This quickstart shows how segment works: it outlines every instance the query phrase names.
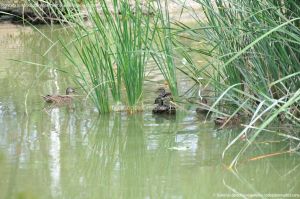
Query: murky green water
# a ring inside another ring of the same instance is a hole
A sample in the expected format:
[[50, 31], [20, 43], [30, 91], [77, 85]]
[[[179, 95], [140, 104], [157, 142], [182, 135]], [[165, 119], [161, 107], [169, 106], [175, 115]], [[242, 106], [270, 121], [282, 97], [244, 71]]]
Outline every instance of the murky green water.
[[[178, 199], [235, 197], [231, 194], [243, 193], [245, 198], [262, 194], [286, 194], [286, 196], [300, 196], [287, 194], [300, 194], [300, 157], [296, 154], [285, 154], [254, 161], [248, 161], [246, 159], [264, 154], [286, 150], [286, 142], [257, 142], [240, 162], [237, 173], [228, 170], [225, 166], [238, 150], [237, 146], [226, 155], [225, 161], [221, 159], [222, 151], [239, 130], [216, 130], [212, 122], [204, 122], [198, 118], [193, 110], [179, 111], [175, 118], [154, 117], [150, 111], [131, 115], [124, 113], [114, 113], [99, 117], [92, 108], [88, 108], [79, 99], [75, 103], [75, 107], [71, 108], [64, 107], [47, 109], [41, 99], [41, 94], [54, 93], [63, 93], [66, 87], [73, 84], [69, 76], [52, 69], [13, 61], [8, 59], [14, 59], [40, 63], [51, 66], [62, 66], [68, 70], [67, 63], [61, 53], [55, 49], [45, 54], [50, 44], [40, 34], [32, 32], [29, 28], [1, 25], [0, 30], [0, 157], [0, 198], [7, 199], [11, 198], [42, 199], [55, 198], [86, 199], [101, 198], [132, 199], [165, 198]], [[55, 40], [60, 33], [49, 29], [44, 30], [49, 39]], [[157, 85], [147, 82], [145, 91], [152, 91]], [[189, 84], [181, 78], [181, 88], [186, 88]], [[271, 137], [268, 141], [278, 141], [278, 137]], [[148, 78], [157, 76], [155, 70]], [[151, 94], [145, 101], [152, 102]], [[278, 199], [284, 195], [277, 195]]]

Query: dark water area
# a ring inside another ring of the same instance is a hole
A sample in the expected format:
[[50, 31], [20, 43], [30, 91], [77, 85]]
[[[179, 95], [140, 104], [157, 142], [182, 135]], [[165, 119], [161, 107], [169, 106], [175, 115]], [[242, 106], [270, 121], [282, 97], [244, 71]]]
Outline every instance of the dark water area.
[[[55, 45], [48, 51], [52, 41], [62, 37], [60, 30], [45, 26], [41, 30], [46, 37], [28, 27], [1, 25], [0, 30], [0, 161], [0, 199], [16, 198], [20, 199], [81, 198], [131, 198], [170, 198], [175, 199], [196, 198], [232, 198], [240, 194], [245, 198], [269, 198], [300, 197], [300, 155], [287, 153], [253, 161], [248, 159], [265, 154], [288, 150], [287, 145], [280, 137], [267, 135], [257, 140], [240, 160], [236, 171], [228, 170], [228, 165], [245, 143], [242, 139], [226, 153], [223, 160], [221, 155], [228, 143], [240, 132], [238, 128], [218, 130], [211, 121], [206, 121], [195, 113], [195, 107], [179, 111], [175, 117], [153, 116], [150, 110], [134, 114], [119, 112], [99, 116], [91, 104], [87, 103], [81, 98], [77, 99], [71, 107], [47, 107], [40, 96], [49, 93], [64, 93], [67, 86], [74, 84], [71, 75], [54, 69], [57, 67], [69, 72], [69, 64], [59, 49]], [[164, 82], [157, 69], [149, 70], [148, 80], [145, 84], [145, 92], [150, 92], [145, 98], [145, 103], [153, 103], [154, 91], [159, 85], [152, 82]], [[189, 81], [180, 76], [179, 82], [181, 90], [188, 89]], [[71, 36], [65, 35], [66, 40]], [[39, 63], [41, 66], [31, 63]]]

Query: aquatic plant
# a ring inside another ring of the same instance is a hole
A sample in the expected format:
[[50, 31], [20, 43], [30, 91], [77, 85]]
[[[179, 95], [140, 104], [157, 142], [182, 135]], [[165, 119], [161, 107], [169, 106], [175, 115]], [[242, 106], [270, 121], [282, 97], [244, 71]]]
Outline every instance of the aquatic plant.
[[170, 90], [175, 98], [178, 97], [177, 77], [176, 74], [175, 56], [173, 40], [174, 40], [174, 34], [172, 33], [170, 16], [169, 15], [168, 0], [166, 0], [164, 6], [161, 3], [161, 1], [157, 1], [156, 4], [157, 10], [156, 15], [158, 16], [159, 22], [158, 32], [154, 41], [153, 50], [151, 54], [153, 58], [160, 70], [168, 84]]
[[[46, 1], [40, 1], [46, 5], [60, 22], [69, 24], [65, 29], [74, 37], [71, 43], [66, 43], [63, 39], [59, 42], [63, 47], [63, 52], [71, 64], [76, 69], [77, 77], [75, 80], [83, 89], [87, 94], [100, 112], [109, 112], [111, 103], [109, 103], [110, 95], [116, 104], [127, 103], [132, 111], [141, 100], [143, 92], [143, 87], [145, 75], [144, 72], [148, 60], [152, 57], [165, 78], [172, 93], [175, 98], [178, 96], [178, 92], [172, 39], [172, 35], [167, 0], [164, 7], [160, 1], [155, 2], [135, 0], [135, 1], [124, 0], [120, 1], [105, 1], [87, 0], [83, 2], [84, 8], [80, 10], [76, 1], [72, 0], [64, 0], [58, 5], [53, 5]], [[43, 9], [36, 8], [34, 2], [31, 3], [36, 12], [43, 16]], [[157, 13], [153, 13], [153, 7], [156, 7]], [[126, 100], [123, 100], [123, 93], [126, 93]], [[86, 14], [81, 14], [83, 9]], [[59, 5], [64, 5], [62, 9]], [[87, 24], [84, 19], [88, 19]]]
[[[249, 141], [234, 160], [231, 167], [237, 162], [238, 158], [260, 133], [267, 128], [272, 121], [283, 118], [299, 127], [300, 123], [299, 111], [300, 63], [300, 17], [300, 6], [294, 1], [278, 1], [274, 0], [262, 1], [245, 1], [235, 0], [223, 1], [197, 0], [203, 11], [198, 13], [193, 8], [191, 10], [197, 25], [192, 27], [179, 22], [175, 23], [184, 37], [204, 44], [195, 48], [185, 48], [194, 52], [206, 56], [207, 60], [206, 66], [199, 68], [190, 53], [184, 55], [188, 61], [185, 71], [196, 83], [200, 83], [200, 79], [206, 80], [215, 91], [215, 102], [211, 105], [211, 110], [219, 110], [218, 115], [222, 112], [226, 116], [232, 116], [238, 112], [251, 116], [247, 125], [240, 135], [251, 134]], [[227, 146], [226, 151], [238, 140], [238, 136]]]
[[[119, 1], [115, 0], [111, 2], [105, 1], [86, 0], [85, 5], [87, 10], [90, 24], [86, 25], [76, 18], [79, 15], [73, 15], [69, 17], [70, 21], [74, 25], [72, 30], [76, 37], [72, 43], [68, 44], [64, 44], [65, 53], [73, 65], [77, 68], [81, 78], [78, 82], [90, 96], [100, 112], [109, 112], [109, 99], [108, 90], [117, 104], [121, 101], [122, 91], [125, 91], [127, 99], [126, 103], [132, 108], [139, 103], [143, 92], [144, 74], [145, 67], [149, 56], [149, 49], [151, 48], [153, 39], [156, 31], [157, 19], [149, 14], [151, 8], [150, 3], [143, 4], [137, 0], [132, 4], [127, 0]], [[75, 47], [76, 53], [72, 52], [71, 47]], [[78, 64], [77, 56], [82, 64]], [[83, 72], [84, 67], [88, 72]]]

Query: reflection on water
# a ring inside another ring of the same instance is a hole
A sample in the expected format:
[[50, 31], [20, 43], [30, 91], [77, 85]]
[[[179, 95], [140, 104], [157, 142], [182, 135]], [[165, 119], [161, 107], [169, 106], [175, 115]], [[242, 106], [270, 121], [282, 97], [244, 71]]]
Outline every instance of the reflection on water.
[[[240, 163], [238, 174], [227, 169], [225, 164], [235, 155], [239, 148], [234, 148], [222, 162], [221, 156], [224, 148], [239, 131], [230, 129], [219, 131], [214, 128], [212, 123], [200, 121], [193, 111], [185, 112], [180, 112], [174, 117], [162, 117], [154, 116], [149, 112], [128, 115], [124, 113], [115, 113], [99, 116], [91, 110], [84, 108], [79, 100], [75, 102], [75, 109], [64, 107], [45, 109], [40, 95], [50, 92], [62, 92], [71, 82], [67, 76], [52, 69], [46, 70], [42, 67], [27, 65], [7, 60], [7, 58], [28, 60], [51, 65], [55, 63], [64, 67], [65, 60], [58, 53], [52, 52], [43, 57], [35, 53], [38, 47], [40, 52], [45, 52], [48, 46], [46, 41], [37, 34], [27, 30], [19, 29], [12, 29], [19, 34], [11, 36], [1, 35], [0, 40], [9, 39], [12, 47], [15, 41], [18, 49], [6, 51], [4, 46], [0, 44], [0, 59], [4, 64], [0, 66], [0, 128], [0, 198], [73, 198], [175, 198], [217, 198], [224, 194], [242, 193], [247, 198], [247, 194], [272, 193], [284, 194], [300, 192], [299, 177], [300, 173], [299, 158], [296, 154], [286, 154], [257, 161], [247, 161], [248, 158], [284, 149], [286, 145], [281, 142], [264, 142], [255, 144]], [[45, 29], [46, 34], [54, 40], [58, 33]], [[28, 92], [28, 98], [25, 105], [25, 97]], [[24, 114], [27, 108], [28, 115]], [[39, 41], [39, 47], [35, 41]]]
[[50, 132], [50, 140], [49, 153], [50, 169], [49, 167], [51, 178], [51, 188], [52, 196], [60, 196], [60, 175], [61, 177], [60, 170], [60, 145], [61, 145], [59, 137], [60, 130], [59, 115], [59, 110], [60, 109], [56, 108], [52, 110], [51, 115], [51, 119], [50, 121], [52, 125], [52, 128]]

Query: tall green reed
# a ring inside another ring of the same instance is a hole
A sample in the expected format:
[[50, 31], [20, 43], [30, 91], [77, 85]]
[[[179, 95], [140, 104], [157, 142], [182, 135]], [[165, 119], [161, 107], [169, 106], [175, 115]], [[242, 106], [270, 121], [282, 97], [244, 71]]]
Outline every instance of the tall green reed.
[[[299, 75], [295, 76], [284, 82], [282, 84], [270, 86], [271, 83], [279, 79], [298, 72], [300, 63], [299, 60], [299, 28], [296, 24], [300, 21], [295, 17], [299, 11], [299, 6], [293, 6], [293, 1], [289, 6], [287, 2], [280, 4], [276, 4], [276, 1], [240, 1], [236, 0], [228, 1], [216, 1], [213, 3], [207, 0], [197, 0], [202, 7], [205, 17], [199, 13], [195, 13], [195, 17], [198, 27], [191, 28], [183, 24], [177, 24], [191, 38], [197, 38], [204, 43], [205, 49], [192, 49], [205, 55], [211, 56], [207, 65], [214, 69], [211, 73], [211, 69], [203, 70], [199, 75], [199, 71], [193, 62], [188, 68], [190, 72], [190, 76], [199, 76], [203, 75], [210, 79], [216, 89], [221, 92], [229, 86], [238, 84], [239, 90], [244, 91], [255, 97], [254, 101], [258, 101], [263, 100], [267, 97], [277, 99], [287, 94], [287, 91], [294, 92], [299, 88]], [[241, 98], [240, 93], [234, 93]], [[292, 6], [293, 11], [287, 9]], [[234, 95], [232, 91], [230, 96]]]
[[[126, 94], [126, 102], [129, 106], [131, 110], [139, 103], [143, 93], [143, 86], [145, 75], [145, 67], [150, 55], [148, 50], [152, 47], [152, 42], [156, 33], [157, 19], [149, 15], [151, 9], [150, 2], [141, 6], [141, 1], [137, 0], [132, 4], [127, 0], [119, 1], [104, 1], [86, 0], [84, 4], [86, 8], [89, 20], [88, 25], [77, 17], [81, 15], [73, 15], [67, 16], [71, 25], [71, 29], [75, 37], [74, 41], [69, 44], [63, 44], [66, 55], [72, 64], [78, 71], [80, 75], [78, 82], [90, 96], [100, 112], [109, 112], [109, 90], [115, 103], [119, 103], [121, 101], [123, 90]], [[73, 47], [77, 50], [73, 53]]]
[[[76, 70], [78, 75], [76, 81], [88, 95], [96, 106], [99, 112], [108, 112], [112, 103], [109, 102], [110, 95], [113, 99], [114, 103], [118, 104], [122, 101], [129, 105], [132, 110], [141, 100], [145, 75], [145, 69], [148, 59], [152, 57], [158, 66], [169, 85], [170, 89], [174, 96], [178, 96], [178, 92], [172, 39], [173, 35], [171, 29], [168, 6], [167, 0], [164, 7], [160, 1], [156, 2], [144, 1], [136, 0], [132, 1], [126, 0], [119, 1], [115, 0], [111, 1], [105, 1], [87, 0], [83, 1], [82, 7], [87, 16], [83, 16], [75, 0], [61, 0], [58, 5], [41, 0], [40, 2], [47, 5], [56, 18], [63, 24], [68, 24], [69, 26], [65, 28], [74, 37], [72, 42], [66, 44], [62, 39], [60, 42], [63, 47], [63, 52]], [[35, 8], [33, 1], [32, 6], [43, 17], [44, 9]], [[158, 12], [153, 15], [153, 7], [156, 7]], [[126, 93], [126, 100], [123, 100], [123, 93]], [[84, 18], [88, 18], [88, 22], [84, 22]]]
[[[123, 80], [126, 90], [128, 104], [131, 106], [135, 105], [140, 100], [143, 89], [145, 65], [146, 65], [149, 55], [149, 50], [146, 50], [150, 47], [154, 37], [156, 28], [156, 24], [151, 23], [151, 16], [144, 13], [146, 8], [146, 12], [149, 12], [151, 8], [149, 2], [144, 8], [140, 5], [142, 1], [134, 1], [134, 8], [130, 5], [129, 1], [118, 1], [114, 0], [113, 3], [114, 20], [108, 20], [108, 26], [113, 30], [111, 33], [115, 43], [115, 51], [113, 52], [116, 63]], [[101, 5], [103, 11], [107, 18], [110, 14], [106, 4], [102, 2]]]
[[[226, 85], [233, 85], [242, 82], [241, 89], [248, 89], [253, 92], [252, 94], [259, 92], [274, 98], [285, 95], [281, 92], [282, 88], [270, 88], [269, 84], [278, 79], [298, 71], [300, 63], [299, 60], [299, 51], [296, 47], [299, 43], [299, 27], [295, 26], [295, 22], [300, 20], [296, 18], [289, 18], [296, 14], [289, 16], [285, 16], [288, 12], [287, 5], [277, 5], [272, 1], [226, 1], [228, 2], [216, 1], [215, 5], [209, 1], [197, 1], [202, 5], [208, 24], [211, 28], [205, 30], [206, 40], [210, 40], [209, 44], [211, 49], [215, 49], [215, 56], [217, 65], [219, 65], [217, 73], [223, 80]], [[299, 88], [299, 81], [292, 78], [290, 82], [284, 82], [295, 89]], [[201, 25], [207, 22], [199, 21]], [[284, 8], [286, 11], [279, 11]]]
[[166, 0], [164, 6], [161, 4], [161, 0], [156, 2], [157, 10], [156, 15], [160, 17], [158, 17], [159, 30], [155, 39], [153, 47], [155, 51], [151, 53], [152, 56], [158, 67], [162, 73], [164, 77], [167, 82], [171, 92], [173, 96], [178, 97], [178, 90], [176, 70], [175, 59], [174, 61], [175, 56], [173, 40], [175, 35], [172, 32], [171, 23], [168, 5], [168, 0]]
[[[202, 7], [203, 13], [198, 13], [191, 9], [196, 22], [196, 27], [189, 27], [185, 24], [177, 23], [177, 28], [178, 26], [188, 39], [198, 39], [198, 41], [204, 43], [205, 48], [197, 49], [188, 49], [194, 52], [209, 56], [206, 67], [199, 69], [191, 56], [187, 53], [187, 57], [190, 62], [186, 70], [189, 75], [197, 82], [198, 79], [203, 77], [209, 79], [210, 85], [215, 89], [216, 101], [211, 108], [213, 111], [216, 107], [226, 115], [235, 114], [237, 110], [242, 111], [251, 118], [249, 123], [245, 128], [240, 135], [246, 134], [250, 134], [249, 144], [253, 143], [254, 139], [262, 132], [268, 128], [271, 122], [284, 115], [286, 120], [288, 120], [299, 127], [299, 96], [300, 76], [299, 72], [300, 66], [300, 34], [299, 19], [300, 7], [293, 1], [248, 1], [234, 0], [224, 1], [218, 0], [213, 2], [208, 0], [197, 0], [196, 2]], [[235, 164], [240, 156], [249, 145], [247, 144], [236, 157], [231, 166]], [[227, 109], [223, 108], [222, 103], [231, 104], [232, 109]], [[235, 138], [228, 146], [226, 150], [232, 146], [239, 138]], [[259, 121], [263, 123], [256, 123], [253, 121]]]

